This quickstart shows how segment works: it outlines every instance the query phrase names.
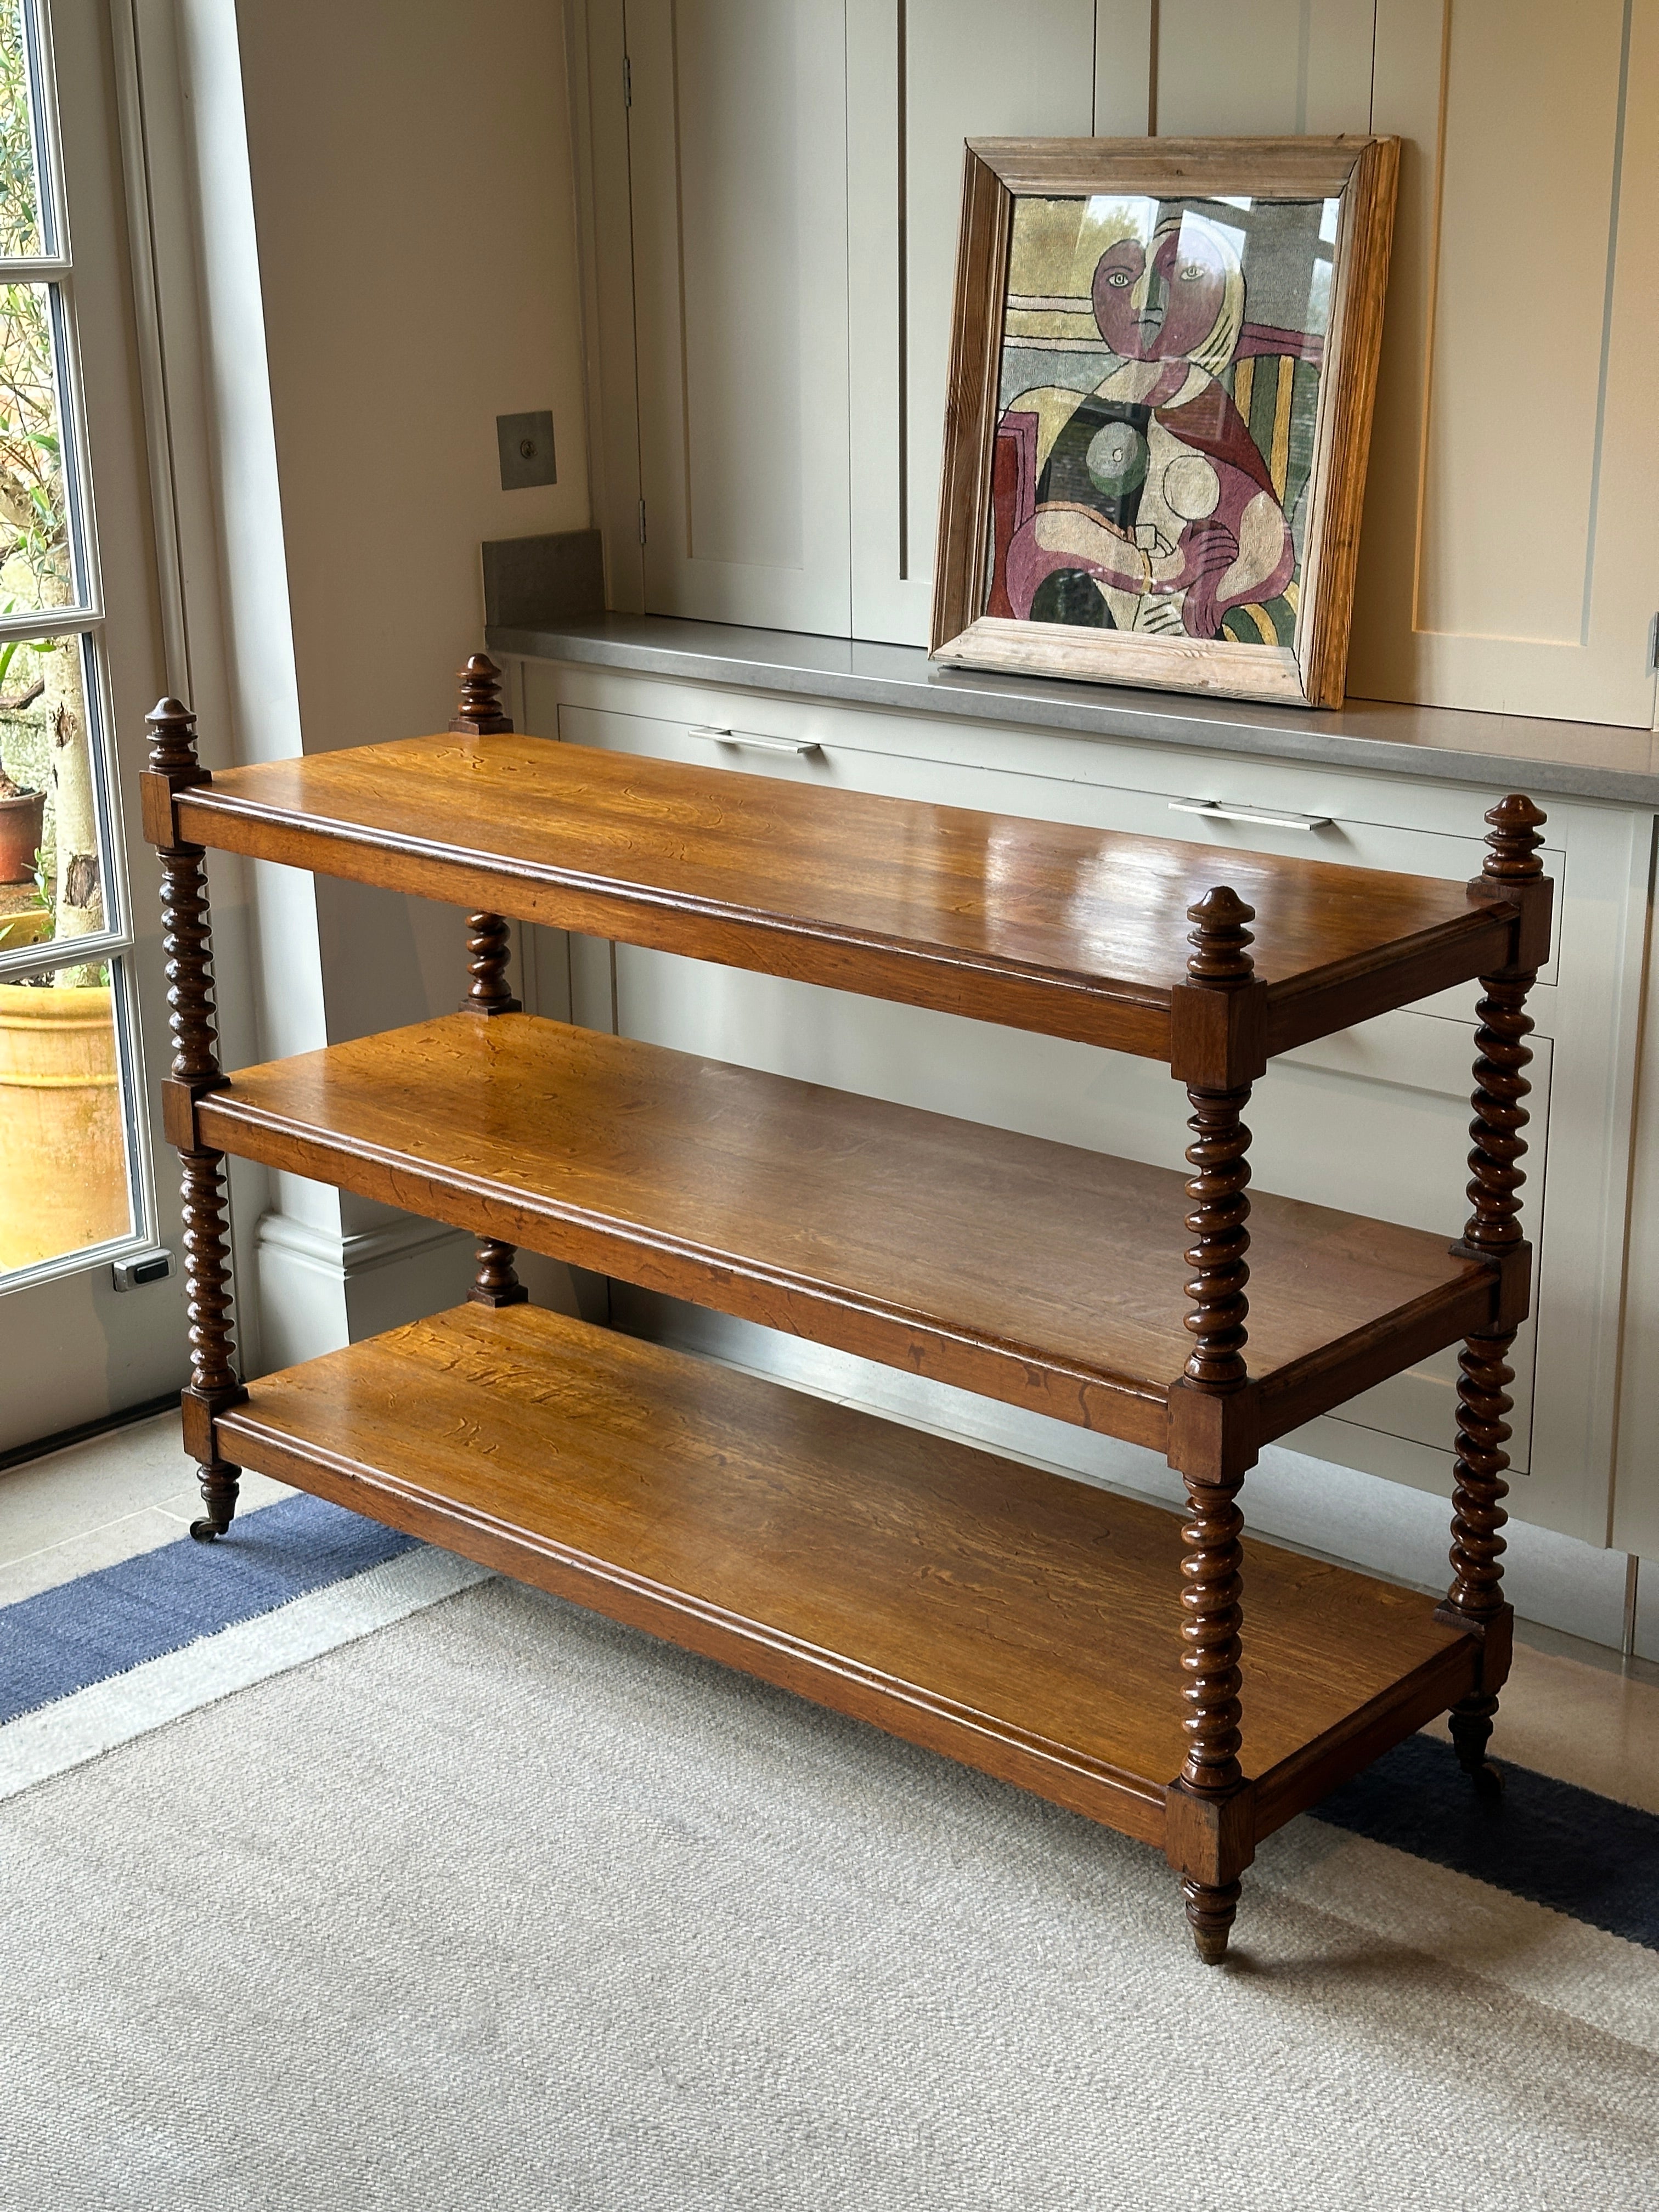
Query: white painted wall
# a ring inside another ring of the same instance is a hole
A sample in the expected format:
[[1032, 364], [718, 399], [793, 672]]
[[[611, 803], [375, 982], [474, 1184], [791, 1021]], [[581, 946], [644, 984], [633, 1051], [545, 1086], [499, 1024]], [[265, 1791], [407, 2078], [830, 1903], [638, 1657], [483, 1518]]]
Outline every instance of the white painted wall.
[[[186, 573], [186, 600], [222, 655], [232, 758], [270, 758], [443, 728], [453, 710], [455, 669], [481, 641], [481, 540], [586, 526], [589, 519], [562, 20], [544, 0], [356, 0], [347, 10], [312, 0], [139, 0], [153, 139], [174, 116], [188, 143], [194, 266], [178, 269], [161, 314], [176, 358], [188, 353], [192, 322], [204, 365], [194, 439], [203, 455], [217, 574]], [[289, 1054], [451, 1008], [465, 981], [459, 917], [389, 894], [258, 868], [251, 894], [262, 1054]], [[443, 1301], [469, 1273], [465, 1240], [318, 1187], [278, 1177], [240, 1292], [258, 1331], [257, 1367], [278, 1366]], [[495, 416], [545, 407], [554, 410], [559, 482], [507, 494], [500, 487]]]
[[[586, 526], [588, 517], [566, 94], [559, 10], [538, 0], [286, 0], [281, 8], [243, 1], [236, 10], [301, 720], [309, 751], [445, 725], [453, 708], [453, 667], [476, 646], [482, 614], [478, 546], [482, 539]], [[550, 405], [555, 413], [560, 483], [505, 494], [499, 485], [495, 416]]]

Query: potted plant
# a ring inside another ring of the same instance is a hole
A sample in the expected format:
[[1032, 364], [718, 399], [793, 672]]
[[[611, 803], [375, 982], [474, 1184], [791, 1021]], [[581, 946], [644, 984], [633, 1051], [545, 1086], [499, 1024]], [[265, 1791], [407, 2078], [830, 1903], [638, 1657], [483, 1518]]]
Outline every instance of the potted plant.
[[[28, 882], [33, 876], [42, 841], [46, 794], [45, 790], [18, 785], [0, 763], [0, 887]], [[38, 697], [43, 686], [38, 682], [17, 700], [5, 700], [3, 689], [21, 642], [13, 639], [0, 647], [0, 711], [20, 714]]]
[[[26, 981], [0, 983], [0, 1273], [96, 1244], [122, 1234], [131, 1224], [112, 991], [106, 963], [82, 962], [39, 972]], [[43, 696], [52, 768], [50, 849], [30, 854], [35, 896], [12, 921], [30, 933], [24, 941], [73, 943], [103, 927], [103, 908], [78, 641], [33, 647]]]
[[19, 786], [0, 768], [0, 885], [21, 884], [32, 879], [42, 840], [46, 793]]

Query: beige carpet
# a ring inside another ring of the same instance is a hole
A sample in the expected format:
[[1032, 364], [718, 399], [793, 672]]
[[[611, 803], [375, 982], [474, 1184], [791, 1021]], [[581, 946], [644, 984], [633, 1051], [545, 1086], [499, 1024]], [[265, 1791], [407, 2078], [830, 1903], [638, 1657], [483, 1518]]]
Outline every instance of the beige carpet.
[[1659, 2197], [1659, 1955], [1308, 1820], [1278, 1838], [1249, 1885], [1233, 1967], [1210, 1973], [1193, 1960], [1171, 1875], [1152, 1853], [952, 1765], [510, 1584], [491, 1581], [201, 1710], [1, 1804], [0, 2200], [9, 2212], [1189, 2212], [1201, 2205], [1326, 2212], [1641, 2212]]

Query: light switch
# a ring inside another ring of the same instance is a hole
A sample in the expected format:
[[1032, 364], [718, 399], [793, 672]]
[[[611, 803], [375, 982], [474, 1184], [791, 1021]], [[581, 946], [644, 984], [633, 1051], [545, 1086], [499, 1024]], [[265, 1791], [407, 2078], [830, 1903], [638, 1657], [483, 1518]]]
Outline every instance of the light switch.
[[553, 420], [550, 410], [497, 416], [497, 428], [501, 484], [504, 490], [554, 484], [556, 481]]

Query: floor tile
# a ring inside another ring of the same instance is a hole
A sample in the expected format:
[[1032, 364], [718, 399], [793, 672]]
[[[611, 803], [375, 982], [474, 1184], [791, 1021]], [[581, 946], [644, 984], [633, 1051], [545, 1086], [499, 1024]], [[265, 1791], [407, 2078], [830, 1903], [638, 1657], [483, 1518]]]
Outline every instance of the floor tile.
[[[177, 1413], [169, 1412], [74, 1445], [0, 1474], [0, 1603], [7, 1603], [178, 1538], [201, 1510], [191, 1463], [180, 1445]], [[242, 1504], [248, 1510], [289, 1494], [287, 1486], [247, 1474], [242, 1486]]]
[[77, 1577], [178, 1540], [181, 1529], [176, 1518], [155, 1507], [149, 1507], [0, 1565], [0, 1606], [15, 1603]]
[[[1659, 1814], [1659, 1686], [1541, 1651], [1517, 1641], [1512, 1672], [1501, 1697], [1492, 1745], [1492, 1759], [1501, 1766], [1505, 1760]], [[1446, 1739], [1449, 1733], [1443, 1719], [1427, 1731]]]
[[168, 1412], [33, 1460], [0, 1474], [0, 1564], [15, 1560], [174, 1497], [190, 1480], [191, 1464], [182, 1451], [177, 1413]]

